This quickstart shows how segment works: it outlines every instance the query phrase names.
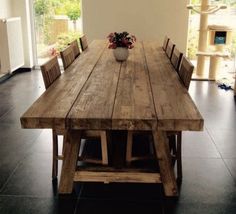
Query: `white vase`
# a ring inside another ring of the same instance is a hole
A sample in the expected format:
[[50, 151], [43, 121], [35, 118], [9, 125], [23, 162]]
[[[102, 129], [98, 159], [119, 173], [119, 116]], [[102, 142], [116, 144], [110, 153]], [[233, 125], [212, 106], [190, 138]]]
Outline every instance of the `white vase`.
[[127, 59], [129, 55], [129, 53], [128, 48], [122, 47], [118, 47], [115, 49], [113, 49], [113, 53], [115, 58], [116, 58], [117, 61], [123, 61], [127, 60]]

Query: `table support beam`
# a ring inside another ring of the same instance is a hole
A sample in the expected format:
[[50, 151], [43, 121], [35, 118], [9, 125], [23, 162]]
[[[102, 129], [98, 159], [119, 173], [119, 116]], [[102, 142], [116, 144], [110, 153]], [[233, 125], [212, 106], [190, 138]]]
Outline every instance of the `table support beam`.
[[166, 134], [164, 131], [153, 131], [154, 145], [156, 154], [158, 159], [160, 170], [161, 179], [163, 184], [164, 190], [166, 196], [178, 196], [178, 190], [174, 173], [171, 162], [171, 157], [169, 148], [168, 141]]
[[73, 181], [76, 169], [77, 162], [79, 149], [80, 148], [81, 138], [81, 132], [77, 130], [68, 130], [66, 136], [66, 141], [64, 151], [64, 158], [62, 168], [60, 181], [59, 188], [59, 193], [62, 194], [68, 194], [72, 192], [73, 188]]

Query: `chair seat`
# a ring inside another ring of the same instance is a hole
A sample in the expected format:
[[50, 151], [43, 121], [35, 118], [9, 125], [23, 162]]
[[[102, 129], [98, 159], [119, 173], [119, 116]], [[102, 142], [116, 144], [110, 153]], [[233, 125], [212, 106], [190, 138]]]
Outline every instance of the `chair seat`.
[[[154, 144], [152, 136], [152, 132], [132, 131], [128, 131], [127, 139], [126, 154], [126, 161], [127, 165], [131, 165], [131, 163], [135, 161], [144, 160], [155, 159], [156, 157], [154, 150]], [[172, 158], [172, 162], [173, 168], [174, 166], [177, 161], [177, 179], [180, 180], [182, 179], [182, 174], [181, 153], [181, 139], [182, 133], [179, 131], [171, 131], [166, 133], [169, 141], [169, 145], [170, 151]], [[149, 144], [148, 145], [148, 149], [142, 149], [145, 147], [141, 147], [142, 155], [135, 153], [135, 144], [139, 145], [136, 147], [140, 149], [140, 145], [145, 143]], [[146, 140], [144, 142], [142, 139], [136, 140], [141, 136], [144, 139]]]

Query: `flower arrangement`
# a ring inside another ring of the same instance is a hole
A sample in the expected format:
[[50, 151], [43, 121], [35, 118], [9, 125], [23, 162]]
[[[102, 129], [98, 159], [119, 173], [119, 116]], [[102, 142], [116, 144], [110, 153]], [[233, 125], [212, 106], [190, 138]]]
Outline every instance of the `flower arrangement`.
[[123, 47], [129, 49], [131, 49], [135, 46], [133, 45], [136, 41], [136, 37], [133, 35], [128, 34], [130, 33], [123, 31], [125, 32], [120, 33], [114, 32], [115, 33], [110, 33], [107, 38], [109, 39], [109, 44], [108, 48], [112, 49], [116, 49], [118, 47]]

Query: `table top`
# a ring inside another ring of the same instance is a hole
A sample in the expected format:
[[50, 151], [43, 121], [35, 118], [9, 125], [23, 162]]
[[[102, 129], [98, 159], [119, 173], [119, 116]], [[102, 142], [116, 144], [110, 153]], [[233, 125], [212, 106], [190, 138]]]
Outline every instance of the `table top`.
[[103, 40], [95, 40], [89, 46], [74, 62], [30, 107], [21, 118], [21, 123], [23, 128], [43, 128], [66, 129], [83, 129], [126, 130], [155, 130], [155, 129], [172, 131], [189, 130], [199, 131], [203, 129], [203, 119], [188, 92], [181, 82], [177, 73], [158, 43], [154, 41], [149, 41], [137, 42], [134, 48], [129, 51], [129, 57], [127, 61], [123, 62], [117, 62], [114, 57], [112, 50], [107, 48], [108, 46], [107, 42]]

